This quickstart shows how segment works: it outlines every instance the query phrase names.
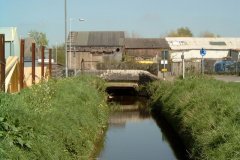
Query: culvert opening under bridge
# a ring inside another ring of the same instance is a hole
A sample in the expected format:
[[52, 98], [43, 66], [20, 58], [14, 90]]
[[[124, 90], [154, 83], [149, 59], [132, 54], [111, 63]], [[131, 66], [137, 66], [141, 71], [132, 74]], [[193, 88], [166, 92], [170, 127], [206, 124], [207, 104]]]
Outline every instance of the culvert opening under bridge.
[[138, 92], [136, 88], [132, 87], [108, 87], [107, 86], [106, 91], [109, 95], [110, 96], [137, 96], [138, 94]]

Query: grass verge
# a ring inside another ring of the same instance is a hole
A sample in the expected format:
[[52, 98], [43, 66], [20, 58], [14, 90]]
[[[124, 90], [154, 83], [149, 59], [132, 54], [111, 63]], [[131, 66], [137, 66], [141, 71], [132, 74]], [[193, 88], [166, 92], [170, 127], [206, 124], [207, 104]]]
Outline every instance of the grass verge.
[[240, 156], [240, 93], [239, 95], [240, 87], [239, 83], [227, 83], [206, 77], [200, 77], [196, 78], [188, 78], [184, 80], [177, 80], [173, 82], [156, 82], [150, 85], [150, 89], [149, 90], [152, 95], [153, 104], [152, 105], [153, 109], [161, 110], [163, 114], [179, 134], [189, 149], [190, 158], [194, 159], [229, 160], [237, 160]]
[[89, 159], [93, 154], [96, 141], [99, 140], [99, 134], [102, 134], [104, 129], [106, 128], [109, 111], [105, 100], [106, 96], [104, 92], [104, 83], [99, 79], [92, 77], [85, 76], [81, 77], [53, 80], [26, 89], [15, 95], [0, 93], [0, 159], [73, 159]]

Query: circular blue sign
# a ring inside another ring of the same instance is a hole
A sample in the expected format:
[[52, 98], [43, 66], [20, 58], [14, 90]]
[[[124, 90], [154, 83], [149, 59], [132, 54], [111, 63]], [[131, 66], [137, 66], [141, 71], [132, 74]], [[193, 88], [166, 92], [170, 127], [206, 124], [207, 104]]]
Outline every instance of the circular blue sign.
[[206, 55], [206, 51], [203, 47], [200, 51], [201, 56], [205, 56]]

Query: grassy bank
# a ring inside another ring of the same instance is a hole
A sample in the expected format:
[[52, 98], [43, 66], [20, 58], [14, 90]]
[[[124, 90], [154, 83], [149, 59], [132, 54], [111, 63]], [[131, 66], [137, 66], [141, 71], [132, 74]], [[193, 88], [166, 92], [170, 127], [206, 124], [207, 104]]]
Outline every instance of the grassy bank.
[[240, 159], [240, 93], [239, 95], [240, 87], [239, 83], [227, 83], [209, 78], [205, 77], [201, 77], [199, 78], [190, 78], [183, 80], [177, 80], [174, 82], [157, 82], [151, 85], [150, 92], [154, 95], [152, 96], [153, 102], [153, 109], [159, 109], [168, 120], [177, 132], [179, 133], [189, 150], [190, 156], [194, 159], [225, 160], [235, 160]]
[[71, 78], [54, 81], [54, 80], [34, 86], [29, 89], [25, 89], [20, 93], [15, 95], [11, 95], [0, 93], [0, 159], [73, 159], [89, 159], [94, 151], [95, 144], [106, 125], [108, 118], [108, 108], [105, 102], [104, 84], [101, 80], [91, 77], [79, 77], [77, 78]]

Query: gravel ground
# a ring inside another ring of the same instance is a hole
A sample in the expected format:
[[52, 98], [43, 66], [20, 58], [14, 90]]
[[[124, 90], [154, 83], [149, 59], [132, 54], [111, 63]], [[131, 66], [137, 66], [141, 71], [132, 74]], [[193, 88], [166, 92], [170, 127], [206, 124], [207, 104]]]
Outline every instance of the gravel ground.
[[213, 77], [218, 80], [221, 80], [227, 82], [240, 82], [240, 76], [230, 75], [214, 75]]

